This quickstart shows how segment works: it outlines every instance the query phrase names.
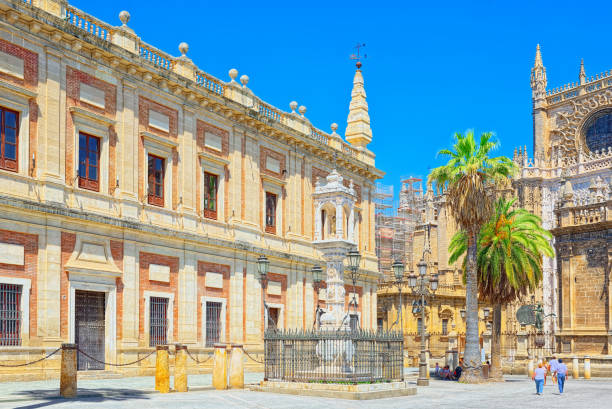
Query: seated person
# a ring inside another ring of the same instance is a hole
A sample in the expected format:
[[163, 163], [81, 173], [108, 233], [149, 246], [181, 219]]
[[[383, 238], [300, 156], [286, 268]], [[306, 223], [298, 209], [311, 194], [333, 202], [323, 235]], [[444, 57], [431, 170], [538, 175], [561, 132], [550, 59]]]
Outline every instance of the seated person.
[[453, 373], [453, 377], [455, 380], [459, 380], [459, 377], [460, 379], [462, 373], [462, 369], [461, 365], [460, 365], [456, 367]]
[[440, 372], [440, 378], [443, 379], [449, 380], [452, 378], [452, 374], [451, 373], [448, 365], [446, 365]]

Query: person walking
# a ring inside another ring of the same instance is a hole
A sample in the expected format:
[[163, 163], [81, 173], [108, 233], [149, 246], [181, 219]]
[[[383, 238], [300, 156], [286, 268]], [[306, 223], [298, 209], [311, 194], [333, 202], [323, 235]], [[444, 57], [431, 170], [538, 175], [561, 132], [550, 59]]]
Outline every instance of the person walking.
[[542, 395], [543, 391], [544, 381], [546, 373], [546, 368], [544, 368], [542, 362], [540, 362], [535, 370], [532, 378], [535, 382], [536, 388], [536, 394], [538, 395]]
[[559, 359], [558, 361], [556, 373], [557, 373], [557, 381], [560, 395], [561, 394], [562, 394], [564, 390], [564, 386], [566, 379], [568, 371], [568, 367], [564, 364], [562, 359]]
[[556, 357], [557, 356], [553, 356], [551, 360], [549, 362], [549, 371], [551, 372], [553, 384], [557, 384], [557, 373], [558, 361]]

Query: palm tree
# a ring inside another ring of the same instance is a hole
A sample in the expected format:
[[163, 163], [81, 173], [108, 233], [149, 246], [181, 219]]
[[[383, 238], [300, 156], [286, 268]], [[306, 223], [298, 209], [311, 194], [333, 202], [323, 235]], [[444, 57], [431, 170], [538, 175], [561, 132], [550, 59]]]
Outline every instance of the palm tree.
[[[477, 264], [478, 268], [478, 283], [480, 299], [493, 305], [493, 315], [491, 357], [491, 378], [502, 379], [501, 352], [501, 315], [502, 305], [510, 303], [535, 290], [542, 279], [541, 256], [553, 257], [554, 253], [549, 241], [553, 235], [541, 226], [541, 219], [522, 208], [513, 209], [516, 199], [507, 200], [500, 198], [496, 203], [495, 210], [490, 220], [481, 228], [478, 240]], [[460, 230], [452, 239], [449, 248], [449, 263], [454, 263], [465, 253], [467, 246], [467, 235]]]
[[468, 383], [480, 382], [482, 378], [479, 345], [478, 320], [478, 293], [476, 264], [477, 250], [477, 238], [481, 227], [490, 217], [493, 200], [493, 184], [511, 176], [515, 168], [514, 163], [506, 157], [489, 157], [490, 152], [498, 147], [498, 142], [494, 140], [491, 132], [481, 134], [479, 142], [475, 140], [473, 131], [469, 130], [465, 135], [457, 132], [454, 136], [455, 142], [452, 148], [441, 150], [438, 154], [449, 158], [447, 164], [433, 169], [428, 177], [428, 181], [446, 189], [449, 207], [461, 230], [467, 234], [466, 289], [466, 344], [464, 356], [465, 366], [461, 381]]

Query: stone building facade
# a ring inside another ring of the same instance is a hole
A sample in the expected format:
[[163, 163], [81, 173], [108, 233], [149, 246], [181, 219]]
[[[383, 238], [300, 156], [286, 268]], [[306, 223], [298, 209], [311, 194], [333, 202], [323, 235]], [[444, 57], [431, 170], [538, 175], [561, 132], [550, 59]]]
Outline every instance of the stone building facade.
[[[262, 345], [264, 327], [311, 328], [319, 295], [314, 289], [311, 267], [324, 264], [313, 242], [317, 228], [312, 196], [316, 181], [336, 169], [357, 197], [351, 217], [343, 226], [351, 232], [361, 254], [363, 272], [355, 290], [347, 288], [346, 295], [359, 293], [360, 326], [374, 329], [376, 322], [377, 263], [374, 248], [374, 209], [372, 201], [375, 180], [383, 176], [367, 147], [371, 134], [362, 73], [355, 74], [345, 143], [334, 123], [330, 134], [315, 128], [305, 116], [306, 108], [292, 101], [291, 112], [284, 112], [260, 100], [248, 87], [249, 78], [232, 69], [226, 83], [200, 70], [187, 56], [188, 44], [178, 46], [182, 56], [174, 57], [143, 42], [129, 26], [129, 12], [120, 13], [122, 25], [112, 26], [59, 0], [0, 1], [0, 107], [2, 130], [0, 163], [0, 284], [3, 318], [0, 351], [1, 361], [28, 362], [58, 347], [61, 342], [75, 342], [103, 362], [130, 362], [160, 343], [186, 343], [192, 351], [204, 351], [215, 342], [241, 343], [252, 349]], [[258, 280], [256, 259], [263, 254], [271, 261], [265, 294]], [[26, 374], [58, 366], [56, 361], [45, 361], [34, 367], [26, 367]], [[105, 368], [80, 357], [79, 369]], [[124, 370], [138, 371], [140, 363]]]
[[520, 175], [514, 183], [521, 205], [542, 217], [544, 226], [553, 232], [556, 258], [544, 260], [544, 277], [541, 293], [545, 315], [545, 332], [551, 335], [546, 339], [550, 348], [559, 352], [599, 355], [612, 353], [612, 310], [610, 278], [612, 228], [611, 197], [612, 167], [612, 72], [608, 71], [591, 77], [586, 76], [584, 65], [581, 61], [577, 81], [552, 89], [547, 89], [546, 69], [538, 46], [530, 80], [533, 92], [534, 154], [529, 157], [526, 147], [516, 152], [514, 158], [520, 167]]

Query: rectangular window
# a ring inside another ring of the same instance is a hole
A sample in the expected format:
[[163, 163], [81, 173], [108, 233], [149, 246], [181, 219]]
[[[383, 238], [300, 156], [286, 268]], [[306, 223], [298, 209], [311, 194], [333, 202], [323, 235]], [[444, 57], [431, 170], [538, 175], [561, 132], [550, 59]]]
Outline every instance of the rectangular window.
[[19, 116], [17, 112], [1, 107], [0, 108], [0, 168], [3, 169], [18, 172], [18, 158], [17, 160], [18, 144]]
[[222, 303], [218, 302], [206, 302], [206, 347], [213, 347], [216, 342], [217, 344], [220, 340], [222, 324], [221, 323], [221, 319]]
[[377, 321], [377, 327], [378, 331], [383, 331], [384, 327], [383, 329], [383, 320], [382, 318], [378, 318]]
[[351, 331], [355, 331], [359, 329], [359, 318], [358, 314], [350, 314], [350, 327]]
[[21, 340], [20, 335], [21, 333], [21, 312], [20, 308], [22, 289], [22, 285], [8, 284], [0, 284], [0, 346], [21, 346]]
[[277, 328], [279, 318], [280, 314], [280, 309], [278, 308], [268, 308], [268, 313], [267, 328], [273, 329]]
[[212, 219], [217, 219], [217, 202], [218, 180], [218, 176], [216, 175], [205, 172], [204, 177], [204, 217]]
[[79, 133], [79, 165], [78, 169], [79, 183], [79, 187], [90, 190], [99, 191], [99, 175], [100, 145], [100, 138], [83, 133]]
[[148, 203], [157, 206], [164, 206], [164, 177], [165, 159], [154, 155], [148, 155]]
[[442, 322], [442, 335], [448, 335], [448, 319], [443, 319]]
[[266, 192], [266, 210], [265, 217], [266, 215], [265, 226], [265, 232], [267, 233], [276, 234], [276, 215], [277, 195], [272, 193]]
[[167, 345], [168, 315], [168, 298], [162, 297], [150, 297], [150, 319], [149, 323], [150, 327], [149, 332], [150, 342], [150, 346], [163, 345]]

